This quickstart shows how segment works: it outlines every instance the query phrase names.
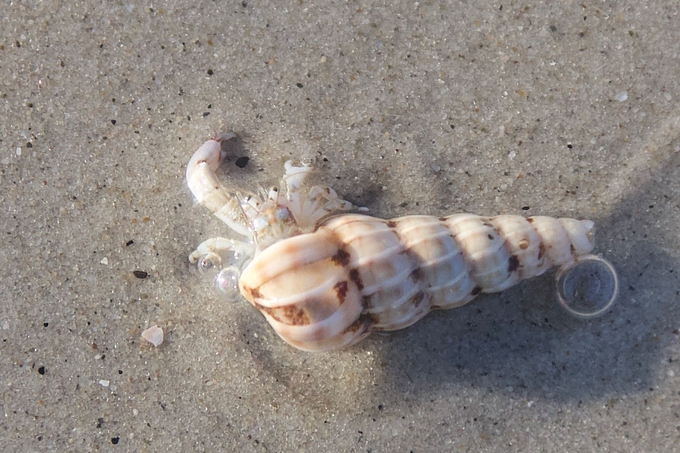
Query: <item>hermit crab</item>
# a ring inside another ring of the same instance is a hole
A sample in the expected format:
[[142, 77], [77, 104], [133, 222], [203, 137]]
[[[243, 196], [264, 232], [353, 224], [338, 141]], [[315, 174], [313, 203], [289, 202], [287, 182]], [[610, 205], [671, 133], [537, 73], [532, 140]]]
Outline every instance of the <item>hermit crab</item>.
[[227, 132], [205, 142], [192, 156], [186, 170], [187, 184], [197, 201], [209, 209], [242, 239], [211, 238], [199, 245], [188, 259], [204, 272], [215, 272], [216, 287], [227, 297], [234, 299], [241, 295], [261, 312], [282, 339], [300, 349], [310, 351], [329, 351], [352, 345], [375, 331], [390, 331], [404, 328], [416, 322], [433, 310], [459, 307], [471, 301], [477, 294], [501, 291], [525, 279], [540, 275], [557, 265], [558, 300], [573, 314], [583, 317], [597, 316], [609, 308], [616, 298], [618, 283], [614, 268], [606, 260], [590, 254], [594, 247], [594, 225], [593, 221], [533, 216], [504, 215], [485, 217], [469, 214], [456, 214], [444, 217], [417, 215], [385, 220], [368, 216], [328, 187], [304, 188], [303, 182], [311, 170], [311, 166], [294, 166], [291, 161], [285, 162], [285, 174], [279, 187], [252, 193], [222, 185], [215, 173], [226, 154], [222, 145], [237, 136]]

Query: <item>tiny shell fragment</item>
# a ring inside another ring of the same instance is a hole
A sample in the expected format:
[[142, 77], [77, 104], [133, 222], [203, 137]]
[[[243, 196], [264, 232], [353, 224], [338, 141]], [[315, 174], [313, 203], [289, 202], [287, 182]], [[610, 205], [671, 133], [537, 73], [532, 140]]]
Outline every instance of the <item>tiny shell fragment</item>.
[[156, 347], [163, 343], [164, 337], [163, 330], [156, 325], [154, 325], [142, 332], [142, 338], [153, 344]]
[[622, 102], [626, 101], [628, 98], [628, 93], [626, 92], [621, 92], [616, 95], [615, 98], [617, 101]]

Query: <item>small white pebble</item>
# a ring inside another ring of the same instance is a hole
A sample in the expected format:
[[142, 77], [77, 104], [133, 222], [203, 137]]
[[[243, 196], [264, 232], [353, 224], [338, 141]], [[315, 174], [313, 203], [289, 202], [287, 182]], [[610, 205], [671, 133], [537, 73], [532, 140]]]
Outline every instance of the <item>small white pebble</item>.
[[108, 387], [109, 385], [109, 381], [107, 380], [100, 380], [99, 383], [101, 385], [104, 387]]
[[516, 151], [512, 150], [514, 151], [511, 151], [508, 155], [509, 159], [513, 160], [516, 156]]
[[100, 264], [104, 265], [108, 265], [108, 259], [109, 258], [105, 257], [100, 261]]
[[534, 402], [532, 399], [531, 402], [530, 400], [527, 404], [527, 408], [528, 406], [529, 408], [533, 406]]
[[675, 372], [672, 370], [668, 370], [667, 373], [668, 377], [673, 377], [675, 376]]
[[620, 102], [623, 102], [627, 100], [628, 98], [628, 93], [626, 92], [621, 92], [615, 96], [615, 99]]
[[2, 330], [8, 330], [10, 326], [8, 321], [3, 321], [2, 326]]
[[21, 147], [17, 147], [15, 151], [15, 153], [17, 156], [21, 156], [22, 151]]
[[138, 411], [137, 409], [133, 409], [133, 416], [137, 416], [139, 412]]
[[142, 338], [153, 344], [156, 347], [163, 343], [164, 338], [164, 334], [162, 328], [160, 328], [156, 325], [154, 325], [142, 332]]

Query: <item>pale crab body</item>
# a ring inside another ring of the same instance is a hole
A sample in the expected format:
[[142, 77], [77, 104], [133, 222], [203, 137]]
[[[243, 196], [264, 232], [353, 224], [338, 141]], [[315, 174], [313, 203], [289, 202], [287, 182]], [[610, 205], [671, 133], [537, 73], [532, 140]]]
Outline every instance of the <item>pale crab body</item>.
[[282, 339], [300, 349], [311, 351], [334, 350], [356, 343], [374, 331], [389, 331], [408, 327], [433, 310], [453, 308], [466, 304], [478, 294], [502, 291], [522, 280], [542, 274], [553, 266], [566, 266], [591, 252], [594, 246], [594, 225], [592, 221], [509, 215], [483, 217], [471, 214], [457, 214], [446, 217], [412, 216], [384, 220], [361, 214], [342, 213], [334, 216], [328, 215], [352, 209], [351, 203], [341, 200], [330, 188], [312, 187], [304, 198], [299, 191], [309, 167], [294, 167], [287, 162], [281, 190], [273, 189], [260, 197], [229, 191], [219, 183], [214, 172], [222, 158], [221, 144], [234, 136], [227, 134], [208, 141], [196, 151], [187, 168], [187, 182], [195, 196], [236, 232], [246, 236], [246, 241], [216, 238], [203, 242], [189, 259], [213, 264], [225, 250], [239, 256], [238, 265], [242, 267], [238, 284], [241, 295], [259, 310]]

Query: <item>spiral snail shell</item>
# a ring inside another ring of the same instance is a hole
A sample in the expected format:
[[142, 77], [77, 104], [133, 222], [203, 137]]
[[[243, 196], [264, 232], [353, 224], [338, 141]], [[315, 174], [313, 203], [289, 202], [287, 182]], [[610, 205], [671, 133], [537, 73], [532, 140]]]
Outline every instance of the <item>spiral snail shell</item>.
[[300, 194], [302, 180], [310, 168], [286, 165], [286, 175], [280, 189], [261, 191], [260, 197], [227, 190], [215, 179], [214, 172], [223, 156], [221, 144], [234, 136], [229, 133], [208, 141], [195, 153], [187, 170], [188, 183], [199, 202], [218, 193], [224, 202], [208, 206], [237, 232], [250, 232], [250, 241], [241, 242], [219, 238], [208, 239], [190, 255], [190, 261], [215, 264], [226, 251], [252, 256], [252, 260], [240, 260], [242, 270], [237, 284], [241, 295], [260, 311], [282, 339], [297, 348], [309, 351], [329, 351], [352, 345], [375, 331], [390, 331], [404, 328], [416, 322], [433, 310], [454, 308], [466, 304], [479, 294], [501, 291], [525, 279], [540, 275], [553, 266], [565, 266], [590, 253], [594, 246], [594, 224], [591, 220], [558, 219], [540, 216], [526, 218], [514, 215], [484, 217], [471, 214], [457, 214], [446, 217], [408, 216], [390, 220], [378, 219], [367, 215], [346, 213], [328, 217], [332, 213], [352, 209], [352, 204], [338, 198], [331, 188], [312, 187], [304, 197]]
[[374, 331], [390, 331], [404, 328], [418, 321], [432, 310], [458, 307], [472, 300], [477, 294], [501, 291], [524, 279], [540, 275], [551, 267], [568, 263], [580, 255], [589, 253], [593, 247], [593, 223], [589, 221], [505, 215], [488, 218], [469, 214], [458, 214], [443, 218], [424, 216], [409, 216], [387, 221], [363, 215], [346, 214], [326, 220], [314, 232], [293, 237], [276, 243], [264, 250], [244, 269], [239, 282], [241, 292], [248, 301], [260, 310], [281, 338], [297, 348], [312, 351], [325, 351], [344, 347], [356, 343]]

